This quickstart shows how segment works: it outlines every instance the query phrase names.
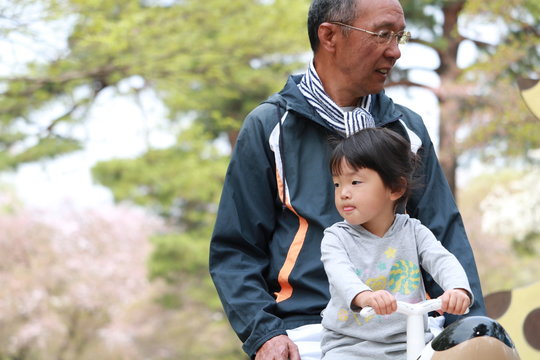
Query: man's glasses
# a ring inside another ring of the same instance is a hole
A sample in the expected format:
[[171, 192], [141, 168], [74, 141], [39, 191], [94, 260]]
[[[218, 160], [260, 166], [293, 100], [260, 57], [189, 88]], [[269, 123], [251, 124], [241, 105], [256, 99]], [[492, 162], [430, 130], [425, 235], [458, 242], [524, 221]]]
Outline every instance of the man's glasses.
[[410, 40], [411, 36], [410, 31], [401, 31], [396, 33], [392, 31], [386, 30], [382, 30], [378, 32], [374, 32], [352, 26], [344, 23], [338, 22], [329, 22], [333, 24], [364, 32], [374, 36], [376, 36], [377, 42], [380, 44], [388, 44], [395, 38], [398, 44], [405, 44]]

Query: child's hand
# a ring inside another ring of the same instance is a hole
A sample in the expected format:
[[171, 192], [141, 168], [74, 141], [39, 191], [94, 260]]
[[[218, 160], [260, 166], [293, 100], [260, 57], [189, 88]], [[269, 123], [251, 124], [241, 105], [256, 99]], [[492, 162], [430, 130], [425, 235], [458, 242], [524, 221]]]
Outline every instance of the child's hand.
[[448, 313], [453, 314], [459, 315], [464, 314], [470, 305], [471, 301], [468, 294], [466, 290], [462, 289], [449, 289], [442, 294], [439, 298], [442, 302], [441, 310]]
[[378, 290], [376, 291], [364, 291], [360, 293], [354, 298], [353, 302], [357, 307], [362, 308], [368, 306], [372, 307], [378, 315], [387, 315], [392, 313], [397, 310], [397, 302], [394, 296], [390, 292], [383, 290]]

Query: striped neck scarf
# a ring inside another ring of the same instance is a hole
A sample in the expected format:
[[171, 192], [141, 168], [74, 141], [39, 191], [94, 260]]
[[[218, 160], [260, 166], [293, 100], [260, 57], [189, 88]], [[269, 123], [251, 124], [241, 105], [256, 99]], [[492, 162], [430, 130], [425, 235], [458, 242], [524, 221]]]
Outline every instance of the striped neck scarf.
[[314, 107], [319, 115], [333, 128], [347, 137], [355, 133], [364, 128], [371, 127], [375, 127], [375, 121], [369, 110], [371, 106], [372, 96], [370, 95], [362, 97], [357, 107], [350, 111], [343, 111], [325, 92], [321, 81], [316, 71], [312, 60], [308, 69], [298, 86], [300, 90], [310, 105]]

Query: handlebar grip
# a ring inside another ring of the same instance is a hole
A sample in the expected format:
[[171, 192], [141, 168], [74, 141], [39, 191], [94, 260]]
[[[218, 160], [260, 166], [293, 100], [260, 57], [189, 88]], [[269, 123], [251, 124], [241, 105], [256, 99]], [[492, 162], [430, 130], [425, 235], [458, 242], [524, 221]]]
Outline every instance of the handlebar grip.
[[[432, 311], [440, 310], [442, 304], [440, 299], [430, 299], [422, 302], [413, 304], [401, 301], [397, 301], [397, 308], [396, 312], [401, 313], [407, 315], [415, 315], [428, 313]], [[376, 314], [375, 310], [371, 307], [367, 306], [360, 311], [360, 315], [363, 317], [368, 317]], [[469, 311], [469, 308], [465, 312], [466, 315]]]
[[363, 317], [369, 317], [375, 315], [377, 315], [376, 314], [375, 310], [371, 307], [368, 306], [361, 309], [360, 314]]
[[[413, 304], [401, 301], [397, 301], [397, 308], [396, 312], [401, 313], [407, 315], [412, 315], [423, 314], [440, 309], [441, 305], [441, 301], [438, 299], [434, 299], [430, 300], [426, 300], [422, 302]], [[367, 306], [360, 311], [360, 315], [363, 317], [368, 317], [376, 314], [375, 310], [371, 307]]]

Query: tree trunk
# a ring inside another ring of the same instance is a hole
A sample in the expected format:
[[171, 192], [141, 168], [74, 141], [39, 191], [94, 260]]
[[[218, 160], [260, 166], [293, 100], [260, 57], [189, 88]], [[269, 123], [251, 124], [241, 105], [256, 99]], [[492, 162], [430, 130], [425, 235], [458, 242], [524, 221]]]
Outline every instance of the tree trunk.
[[462, 40], [459, 34], [457, 26], [459, 15], [463, 8], [465, 1], [455, 1], [453, 2], [447, 2], [442, 8], [444, 16], [443, 31], [443, 37], [447, 46], [438, 50], [440, 61], [440, 65], [437, 72], [441, 80], [439, 100], [440, 104], [439, 145], [439, 159], [442, 167], [454, 196], [456, 195], [456, 174], [458, 154], [456, 143], [456, 135], [461, 119], [460, 105], [462, 96], [460, 87], [455, 84], [461, 73], [461, 71], [457, 65], [457, 55], [459, 46]]
[[456, 139], [455, 135], [458, 127], [459, 119], [459, 101], [453, 98], [441, 101], [440, 106], [439, 142], [439, 159], [449, 185], [455, 197], [456, 194], [456, 177], [457, 161], [458, 155], [456, 149]]

